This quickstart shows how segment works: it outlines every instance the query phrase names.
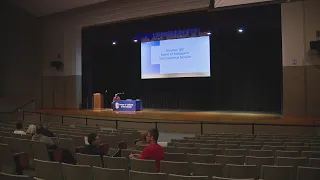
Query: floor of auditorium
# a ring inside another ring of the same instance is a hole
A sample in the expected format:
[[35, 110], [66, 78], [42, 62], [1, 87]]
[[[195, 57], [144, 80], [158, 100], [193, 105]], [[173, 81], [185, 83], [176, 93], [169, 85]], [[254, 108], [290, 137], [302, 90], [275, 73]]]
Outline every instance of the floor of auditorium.
[[88, 116], [103, 117], [116, 118], [143, 119], [157, 120], [168, 121], [181, 121], [200, 122], [198, 121], [207, 122], [215, 122], [238, 123], [250, 123], [273, 124], [286, 124], [309, 125], [314, 125], [316, 119], [310, 118], [292, 117], [288, 117], [278, 114], [255, 113], [251, 112], [213, 111], [195, 111], [177, 110], [155, 109], [144, 109], [143, 111], [133, 112], [116, 112], [111, 109], [91, 110], [64, 109], [43, 109], [38, 111], [40, 112], [54, 114], [66, 115], [83, 116]]

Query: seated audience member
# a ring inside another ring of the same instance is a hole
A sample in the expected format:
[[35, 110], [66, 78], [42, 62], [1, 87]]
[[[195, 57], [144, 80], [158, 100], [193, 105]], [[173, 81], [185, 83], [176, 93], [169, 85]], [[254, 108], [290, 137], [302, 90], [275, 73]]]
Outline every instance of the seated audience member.
[[148, 146], [149, 145], [146, 140], [147, 132], [142, 132], [141, 135], [140, 139], [137, 139], [135, 142], [136, 145], [139, 146]]
[[164, 148], [160, 146], [157, 142], [158, 141], [159, 133], [157, 129], [152, 129], [148, 131], [146, 138], [147, 143], [149, 143], [149, 146], [144, 149], [141, 155], [137, 154], [131, 154], [130, 153], [129, 158], [146, 159], [151, 160], [155, 160], [158, 171], [159, 173], [160, 171], [160, 161], [163, 160], [164, 160]]
[[22, 129], [22, 123], [18, 122], [16, 124], [16, 129], [13, 133], [15, 134], [26, 135], [26, 131], [25, 133]]
[[98, 135], [94, 133], [90, 133], [88, 136], [88, 141], [89, 145], [87, 145], [83, 148], [83, 152], [82, 152], [83, 154], [94, 155], [99, 155], [101, 156], [105, 155], [104, 150], [100, 148], [99, 149], [100, 142], [101, 144], [100, 139]]
[[36, 132], [36, 126], [34, 124], [30, 124], [32, 125], [29, 125], [28, 130], [27, 128], [26, 134], [29, 135], [33, 136]]
[[49, 125], [47, 124], [43, 124], [42, 126], [43, 128], [41, 134], [48, 137], [55, 137], [54, 133], [49, 130]]
[[41, 126], [37, 127], [36, 132], [32, 137], [32, 141], [37, 141], [45, 143], [47, 145], [48, 149], [56, 149], [57, 147], [54, 143], [49, 137], [42, 135], [43, 127], [39, 127]]

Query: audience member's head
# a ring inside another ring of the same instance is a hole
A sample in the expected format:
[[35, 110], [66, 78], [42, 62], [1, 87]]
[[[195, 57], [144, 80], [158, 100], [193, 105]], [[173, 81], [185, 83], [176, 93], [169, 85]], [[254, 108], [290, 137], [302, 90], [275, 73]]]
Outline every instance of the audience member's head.
[[17, 130], [21, 130], [22, 128], [22, 123], [21, 122], [17, 122], [16, 124], [16, 128]]
[[29, 126], [26, 132], [26, 133], [30, 135], [34, 135], [36, 132], [36, 126], [33, 124], [29, 125]]
[[146, 137], [148, 133], [146, 132], [142, 132], [140, 138], [141, 141], [146, 141]]
[[99, 136], [95, 133], [90, 133], [88, 136], [88, 143], [91, 145], [99, 145], [100, 144], [100, 140]]
[[149, 143], [157, 143], [159, 135], [159, 133], [157, 129], [152, 129], [150, 130], [149, 130], [146, 137], [146, 141]]

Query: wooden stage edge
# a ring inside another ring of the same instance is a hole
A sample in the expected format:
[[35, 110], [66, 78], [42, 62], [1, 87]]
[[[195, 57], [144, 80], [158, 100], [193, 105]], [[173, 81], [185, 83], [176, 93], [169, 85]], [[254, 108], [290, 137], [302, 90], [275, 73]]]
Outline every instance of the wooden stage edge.
[[136, 112], [115, 112], [111, 109], [91, 110], [65, 109], [41, 109], [36, 111], [37, 112], [60, 115], [77, 116], [87, 116], [101, 118], [125, 118], [139, 120], [143, 121], [148, 120], [172, 121], [205, 122], [213, 122], [236, 123], [246, 123], [269, 124], [304, 125], [313, 125], [317, 122], [319, 122], [320, 118], [296, 117], [288, 117], [278, 114], [269, 114], [246, 112], [239, 112], [203, 111], [188, 111], [168, 110], [146, 109], [142, 111]]

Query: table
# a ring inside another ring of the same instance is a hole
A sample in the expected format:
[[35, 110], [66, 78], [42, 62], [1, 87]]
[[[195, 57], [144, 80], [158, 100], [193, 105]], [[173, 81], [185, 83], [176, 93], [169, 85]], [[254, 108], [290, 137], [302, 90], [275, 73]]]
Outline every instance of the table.
[[142, 111], [142, 101], [140, 100], [133, 100], [127, 99], [129, 100], [115, 100], [112, 104], [112, 109], [115, 111]]

